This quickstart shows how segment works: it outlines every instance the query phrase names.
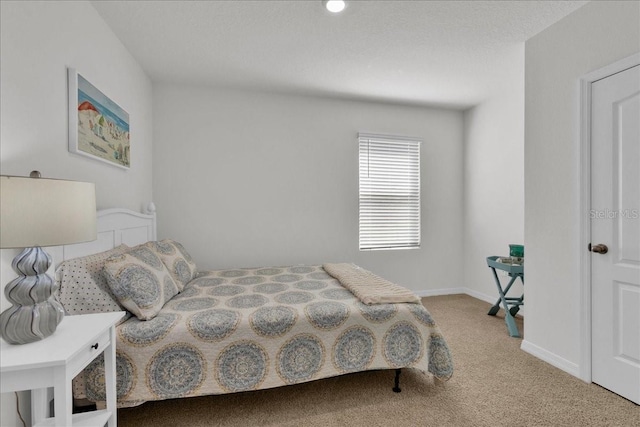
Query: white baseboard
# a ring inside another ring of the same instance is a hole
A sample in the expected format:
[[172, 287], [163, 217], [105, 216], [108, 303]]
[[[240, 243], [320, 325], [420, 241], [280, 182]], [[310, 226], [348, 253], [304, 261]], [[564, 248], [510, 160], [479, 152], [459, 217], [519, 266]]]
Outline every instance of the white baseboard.
[[466, 294], [475, 298], [486, 302], [491, 304], [495, 304], [499, 297], [498, 295], [491, 295], [484, 294], [469, 288], [464, 288]]
[[521, 344], [521, 350], [522, 350], [546, 362], [557, 368], [574, 376], [580, 378], [580, 370], [578, 365], [561, 357], [525, 340], [523, 340]]
[[[425, 297], [445, 295], [465, 294], [493, 305], [498, 301], [499, 297], [498, 295], [488, 295], [466, 287], [459, 287], [457, 288], [449, 288], [430, 290], [413, 291], [414, 293], [420, 297]], [[526, 311], [526, 306], [522, 306], [517, 316], [525, 317]]]

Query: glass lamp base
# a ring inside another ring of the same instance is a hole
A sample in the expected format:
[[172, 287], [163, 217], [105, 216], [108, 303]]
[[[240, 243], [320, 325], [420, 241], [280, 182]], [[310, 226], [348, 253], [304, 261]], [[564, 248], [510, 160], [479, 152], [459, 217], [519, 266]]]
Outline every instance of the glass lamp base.
[[8, 284], [5, 289], [5, 295], [12, 306], [0, 314], [0, 334], [4, 340], [11, 344], [24, 344], [41, 340], [53, 334], [64, 315], [64, 310], [60, 303], [54, 299], [56, 287], [52, 278], [46, 273], [51, 264], [51, 257], [39, 247], [25, 249], [13, 259], [12, 267], [19, 276]]

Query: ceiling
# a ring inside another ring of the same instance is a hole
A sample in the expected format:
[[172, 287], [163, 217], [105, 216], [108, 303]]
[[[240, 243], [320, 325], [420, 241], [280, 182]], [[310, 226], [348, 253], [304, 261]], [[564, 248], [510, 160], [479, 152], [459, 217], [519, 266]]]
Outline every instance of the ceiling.
[[320, 0], [277, 1], [92, 1], [95, 8], [155, 83], [169, 82], [275, 91], [425, 105], [437, 105], [463, 109], [482, 102], [499, 82], [506, 71], [504, 65], [521, 56], [523, 42], [586, 3], [582, 1], [348, 1], [346, 11], [336, 15], [325, 10]]

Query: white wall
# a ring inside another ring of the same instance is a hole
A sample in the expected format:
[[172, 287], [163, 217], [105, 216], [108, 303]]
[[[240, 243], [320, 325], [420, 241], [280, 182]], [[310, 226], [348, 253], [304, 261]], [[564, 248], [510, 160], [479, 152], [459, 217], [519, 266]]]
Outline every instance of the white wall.
[[578, 375], [580, 358], [579, 257], [584, 248], [579, 246], [579, 135], [578, 131], [579, 93], [579, 78], [585, 74], [640, 51], [640, 2], [591, 2], [526, 42], [525, 51], [525, 232], [527, 283], [527, 318], [523, 348], [534, 352], [573, 374]]
[[[28, 175], [31, 170], [40, 170], [44, 177], [59, 178], [95, 182], [98, 208], [123, 207], [139, 210], [152, 196], [152, 116], [152, 84], [139, 65], [88, 2], [2, 2], [0, 4], [0, 86], [0, 170], [3, 175]], [[130, 170], [123, 170], [94, 160], [69, 153], [67, 147], [67, 66], [74, 67], [130, 114], [131, 152], [132, 164]], [[2, 411], [0, 417], [0, 426], [20, 425], [16, 416], [14, 395], [2, 394]], [[16, 276], [9, 266], [16, 251], [3, 249], [0, 258], [0, 287]], [[28, 396], [22, 392], [23, 416], [30, 418]], [[9, 305], [2, 292], [0, 306], [3, 311]]]
[[[157, 205], [159, 238], [171, 237], [183, 242], [202, 269], [339, 262], [353, 262], [414, 290], [423, 290], [460, 287], [462, 282], [462, 174], [463, 116], [458, 111], [266, 93], [211, 89], [203, 87], [156, 85], [154, 89], [154, 199]], [[358, 247], [358, 160], [357, 135], [359, 131], [422, 137], [422, 249], [414, 250], [359, 252]]]
[[[152, 88], [151, 81], [91, 5], [87, 2], [3, 2], [1, 8], [1, 49], [0, 80], [2, 87], [0, 102], [1, 126], [0, 166], [3, 174], [28, 175], [31, 170], [40, 170], [45, 177], [92, 181], [96, 183], [98, 208], [119, 206], [139, 210], [151, 197]], [[67, 152], [67, 67], [74, 67], [129, 113], [131, 136], [131, 169], [126, 170]]]
[[[486, 257], [493, 255], [509, 255], [509, 243], [522, 244], [524, 240], [524, 96], [524, 43], [513, 47], [503, 60], [501, 85], [492, 89], [492, 95], [482, 103], [465, 112], [464, 189], [464, 243], [465, 253], [464, 268], [465, 272], [464, 281], [469, 293], [479, 298], [493, 302], [497, 299], [497, 289], [492, 275], [486, 263]], [[513, 296], [519, 296], [523, 290], [519, 280], [509, 293]], [[501, 281], [508, 282], [507, 278], [501, 277]]]

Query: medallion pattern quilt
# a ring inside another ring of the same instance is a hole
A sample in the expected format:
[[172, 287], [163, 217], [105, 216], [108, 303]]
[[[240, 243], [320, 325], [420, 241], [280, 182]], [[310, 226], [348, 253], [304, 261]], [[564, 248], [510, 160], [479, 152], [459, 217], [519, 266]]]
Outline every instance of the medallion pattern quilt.
[[[448, 346], [430, 314], [422, 304], [404, 303], [365, 305], [319, 266], [282, 267], [209, 271], [201, 272], [167, 303], [153, 319], [144, 321], [132, 317], [117, 327], [117, 389], [119, 407], [134, 406], [145, 401], [262, 389], [298, 383], [359, 371], [380, 369], [413, 368], [432, 373], [439, 380], [446, 380], [453, 374], [453, 366]], [[104, 376], [102, 359], [97, 359], [74, 381], [75, 395], [99, 402], [104, 400]]]

